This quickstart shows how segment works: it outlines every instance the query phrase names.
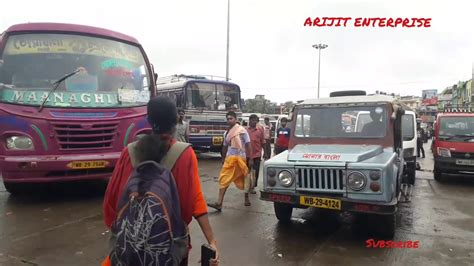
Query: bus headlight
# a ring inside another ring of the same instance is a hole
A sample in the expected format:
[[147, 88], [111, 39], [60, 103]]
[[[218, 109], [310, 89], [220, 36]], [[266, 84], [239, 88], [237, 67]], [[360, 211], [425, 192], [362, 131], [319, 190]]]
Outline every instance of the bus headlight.
[[357, 191], [362, 190], [365, 186], [367, 182], [365, 175], [360, 172], [353, 172], [348, 175], [348, 186], [353, 190]]
[[278, 178], [280, 182], [281, 185], [285, 187], [289, 187], [293, 184], [294, 180], [294, 178], [292, 174], [288, 171], [286, 170], [284, 170], [279, 173]]
[[12, 150], [33, 150], [34, 148], [31, 138], [24, 136], [11, 136], [6, 139], [6, 145], [7, 149]]
[[195, 127], [190, 127], [190, 132], [193, 133], [199, 133], [200, 132], [199, 128]]

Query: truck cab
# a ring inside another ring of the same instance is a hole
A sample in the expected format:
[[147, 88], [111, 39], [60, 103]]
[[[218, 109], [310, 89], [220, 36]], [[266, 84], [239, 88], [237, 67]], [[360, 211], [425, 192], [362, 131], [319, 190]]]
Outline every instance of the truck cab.
[[[368, 96], [357, 93], [353, 95], [350, 91], [333, 93], [331, 97], [304, 101], [296, 105], [291, 113], [292, 121], [289, 149], [266, 161], [263, 168], [263, 186], [260, 199], [274, 202], [275, 216], [282, 222], [289, 222], [294, 208], [319, 208], [337, 212], [347, 211], [356, 214], [370, 215], [379, 224], [380, 234], [392, 238], [395, 230], [395, 214], [397, 210], [404, 166], [402, 131], [402, 120], [405, 109], [394, 97], [383, 95]], [[343, 119], [349, 115], [355, 117], [361, 112], [369, 112], [369, 118], [357, 129], [356, 125], [344, 126]]]
[[441, 112], [438, 113], [434, 128], [434, 137], [432, 147], [433, 154], [435, 162], [433, 171], [435, 180], [440, 181], [447, 176], [442, 174], [463, 174], [474, 175], [474, 113], [472, 109], [463, 107], [446, 108]]

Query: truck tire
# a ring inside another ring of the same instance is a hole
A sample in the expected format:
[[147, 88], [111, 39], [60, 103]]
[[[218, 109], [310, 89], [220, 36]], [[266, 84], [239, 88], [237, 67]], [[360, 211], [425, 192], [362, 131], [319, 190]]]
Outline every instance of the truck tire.
[[274, 202], [274, 210], [277, 218], [280, 222], [285, 223], [289, 223], [292, 215], [293, 207], [292, 205], [287, 204], [278, 202]]
[[433, 172], [434, 178], [436, 181], [441, 182], [442, 182], [442, 172], [438, 169], [435, 167]]
[[411, 164], [407, 164], [407, 178], [408, 184], [414, 185], [416, 180], [416, 163], [409, 163]]

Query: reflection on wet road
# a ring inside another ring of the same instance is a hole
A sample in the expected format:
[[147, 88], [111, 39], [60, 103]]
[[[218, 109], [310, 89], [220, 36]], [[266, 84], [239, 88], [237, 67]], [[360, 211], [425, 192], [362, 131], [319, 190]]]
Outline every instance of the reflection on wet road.
[[[232, 187], [226, 195], [223, 211], [219, 213], [209, 210], [210, 219], [222, 254], [221, 265], [418, 265], [474, 265], [474, 179], [458, 178], [441, 183], [434, 181], [430, 172], [417, 172], [417, 179], [412, 202], [402, 203], [397, 218], [398, 225], [394, 241], [419, 241], [419, 249], [383, 248], [366, 248], [366, 240], [376, 237], [370, 235], [364, 226], [356, 226], [350, 213], [338, 215], [315, 209], [296, 210], [290, 225], [279, 224], [274, 216], [273, 204], [258, 200], [258, 195], [251, 195], [252, 206], [245, 208], [243, 193]], [[0, 186], [0, 265], [98, 265], [107, 253], [107, 241], [109, 234], [102, 221], [102, 196], [106, 185], [102, 182], [80, 183], [33, 187], [36, 191], [31, 191], [24, 196], [12, 197]], [[219, 172], [220, 159], [203, 154], [199, 159], [202, 185], [205, 196], [210, 202], [217, 198], [217, 183], [215, 179]], [[205, 241], [197, 223], [193, 222], [191, 228], [193, 248], [189, 265], [198, 265], [200, 246]]]

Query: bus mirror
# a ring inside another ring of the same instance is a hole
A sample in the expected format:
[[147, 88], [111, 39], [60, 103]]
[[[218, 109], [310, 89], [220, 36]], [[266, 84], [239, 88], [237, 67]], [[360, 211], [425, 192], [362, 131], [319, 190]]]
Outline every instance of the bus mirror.
[[154, 73], [154, 77], [155, 81], [155, 83], [158, 78], [158, 74], [156, 73]]

